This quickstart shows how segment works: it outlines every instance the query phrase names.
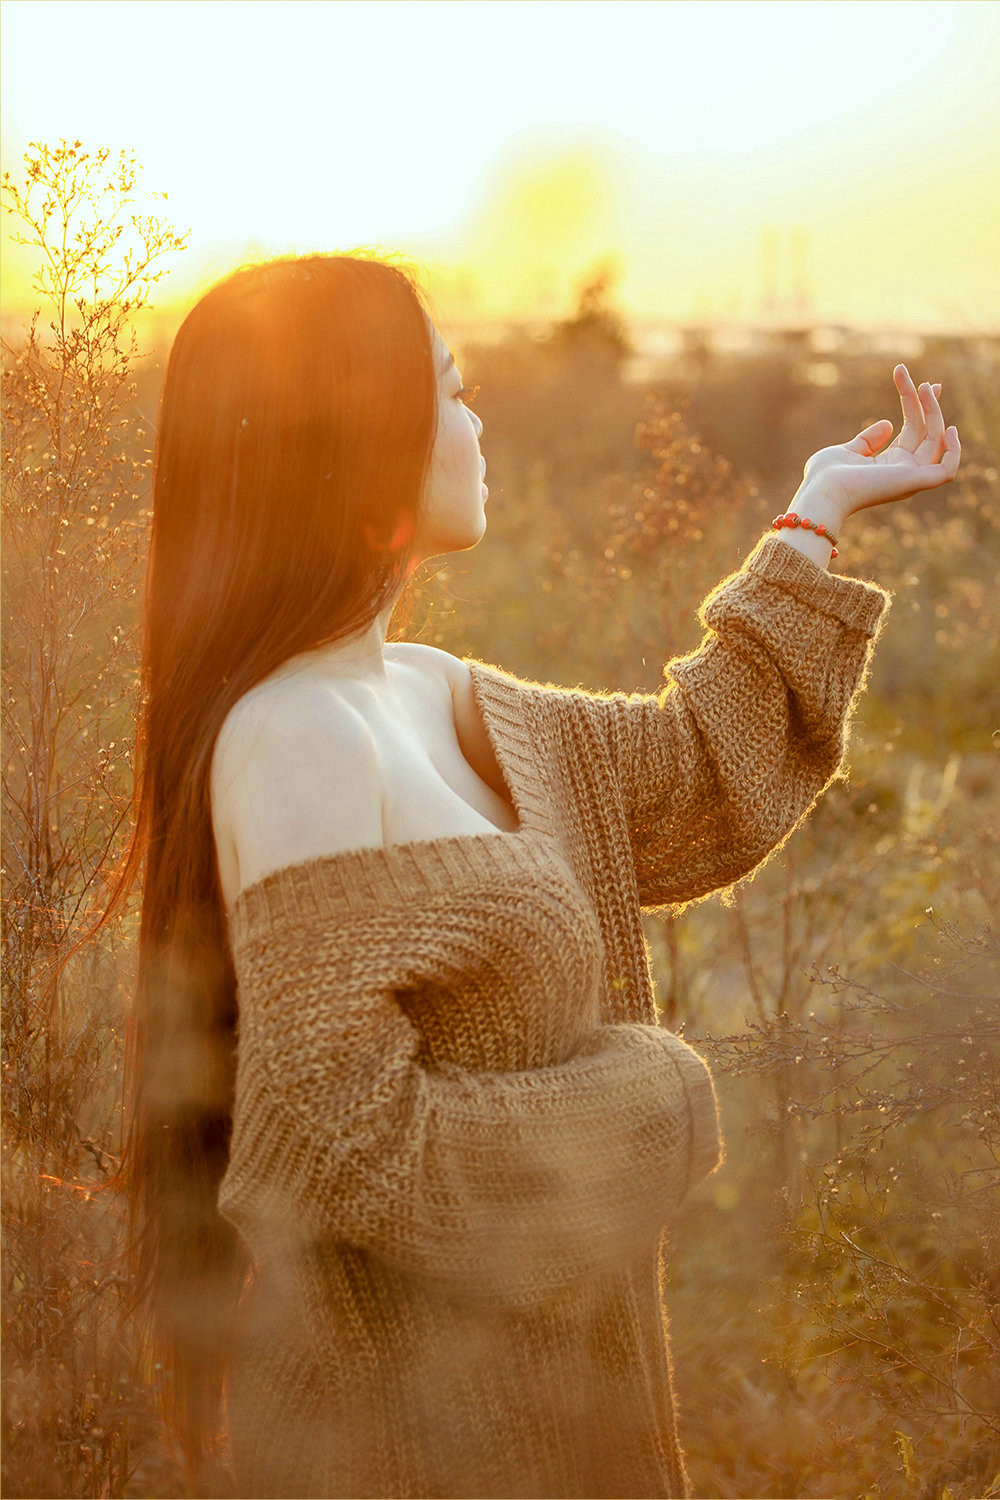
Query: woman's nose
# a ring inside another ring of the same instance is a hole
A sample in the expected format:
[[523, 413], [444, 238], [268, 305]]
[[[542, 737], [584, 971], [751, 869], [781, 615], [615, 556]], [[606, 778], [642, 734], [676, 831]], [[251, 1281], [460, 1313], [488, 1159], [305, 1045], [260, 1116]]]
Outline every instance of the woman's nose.
[[470, 415], [472, 416], [475, 429], [478, 437], [482, 435], [483, 429], [483, 422], [476, 411], [470, 411]]

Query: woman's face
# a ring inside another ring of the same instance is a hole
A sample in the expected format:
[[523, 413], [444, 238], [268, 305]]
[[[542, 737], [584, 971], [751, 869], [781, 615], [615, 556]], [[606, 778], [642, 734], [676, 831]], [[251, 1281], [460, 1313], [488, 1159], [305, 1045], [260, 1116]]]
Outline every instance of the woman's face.
[[478, 415], [464, 404], [462, 378], [439, 332], [433, 331], [433, 349], [438, 382], [438, 425], [413, 547], [415, 558], [422, 559], [475, 546], [486, 530], [485, 503], [488, 492], [484, 482], [485, 466], [478, 443], [484, 427]]

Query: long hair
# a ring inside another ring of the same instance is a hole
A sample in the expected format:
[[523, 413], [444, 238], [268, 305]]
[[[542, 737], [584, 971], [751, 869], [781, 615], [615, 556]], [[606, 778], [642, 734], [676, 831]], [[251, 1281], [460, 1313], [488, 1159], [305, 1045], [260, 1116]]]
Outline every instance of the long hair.
[[128, 1053], [128, 1116], [125, 1160], [137, 1281], [155, 1356], [164, 1370], [164, 1415], [194, 1468], [217, 1437], [227, 1340], [249, 1266], [238, 1238], [217, 1212], [217, 1190], [227, 1162], [235, 1068], [236, 986], [213, 839], [209, 778], [214, 741], [228, 712], [241, 696], [296, 653], [338, 640], [371, 623], [400, 590], [437, 426], [437, 394], [431, 328], [417, 288], [406, 272], [385, 262], [351, 255], [282, 259], [240, 270], [210, 290], [191, 311], [176, 334], [165, 377], [155, 453], [152, 533], [145, 594], [133, 836], [102, 923], [143, 872], [137, 979]]

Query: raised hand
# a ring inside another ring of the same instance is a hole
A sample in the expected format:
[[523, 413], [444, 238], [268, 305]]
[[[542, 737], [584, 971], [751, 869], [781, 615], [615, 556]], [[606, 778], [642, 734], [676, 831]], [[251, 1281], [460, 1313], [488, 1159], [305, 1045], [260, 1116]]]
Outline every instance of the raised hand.
[[917, 389], [905, 365], [899, 363], [892, 374], [901, 400], [903, 423], [900, 432], [890, 444], [893, 424], [884, 418], [867, 427], [848, 443], [818, 450], [806, 463], [803, 482], [791, 508], [803, 514], [817, 512], [834, 529], [856, 510], [906, 498], [949, 482], [958, 471], [961, 449], [956, 426], [945, 426], [938, 398], [941, 386], [924, 383]]

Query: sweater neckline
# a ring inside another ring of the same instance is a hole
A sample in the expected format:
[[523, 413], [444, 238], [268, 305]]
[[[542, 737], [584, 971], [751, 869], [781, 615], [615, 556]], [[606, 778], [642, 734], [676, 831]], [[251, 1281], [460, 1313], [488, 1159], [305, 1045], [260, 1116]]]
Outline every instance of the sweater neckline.
[[227, 917], [232, 935], [242, 935], [252, 923], [252, 913], [274, 894], [326, 872], [339, 875], [346, 888], [359, 876], [366, 884], [377, 883], [382, 870], [391, 877], [413, 869], [426, 856], [438, 856], [448, 865], [467, 860], [478, 867], [481, 855], [499, 854], [505, 850], [524, 852], [524, 841], [547, 826], [544, 802], [540, 796], [530, 723], [525, 722], [524, 701], [517, 693], [517, 684], [497, 669], [464, 657], [470, 671], [473, 693], [519, 823], [514, 829], [453, 834], [367, 846], [320, 855], [277, 868], [241, 889]]

